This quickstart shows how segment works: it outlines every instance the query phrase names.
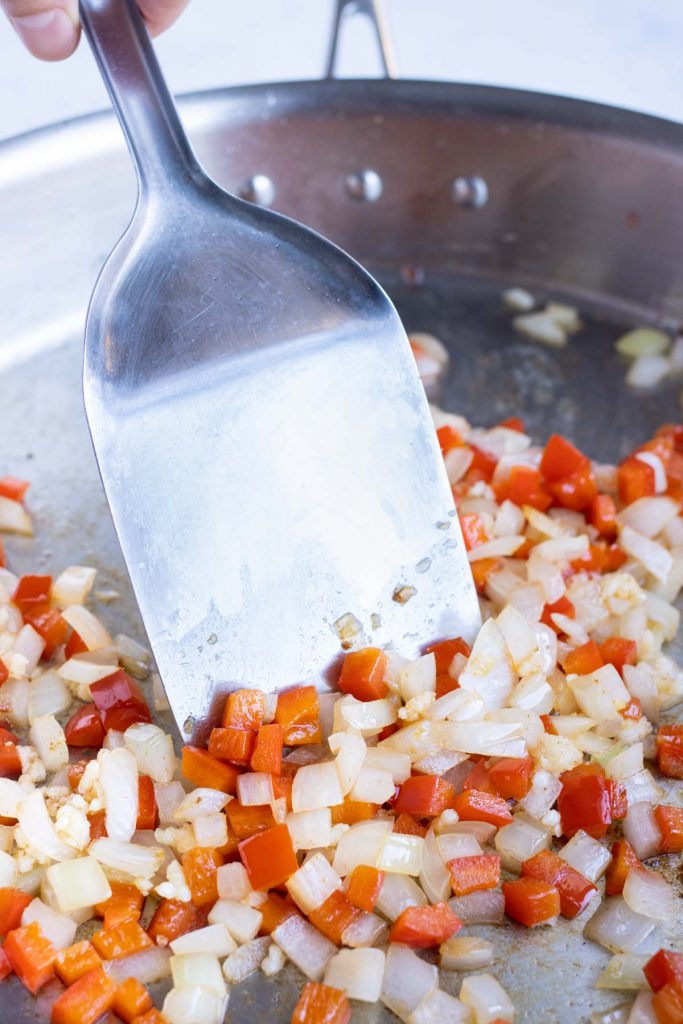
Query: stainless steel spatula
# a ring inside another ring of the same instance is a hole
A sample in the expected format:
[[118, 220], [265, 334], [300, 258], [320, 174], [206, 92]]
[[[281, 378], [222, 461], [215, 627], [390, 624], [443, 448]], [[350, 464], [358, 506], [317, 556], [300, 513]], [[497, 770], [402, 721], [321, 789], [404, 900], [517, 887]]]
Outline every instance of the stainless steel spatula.
[[271, 690], [298, 682], [333, 678], [343, 641], [392, 644], [409, 655], [430, 639], [459, 634], [470, 639], [479, 624], [479, 611], [465, 550], [424, 394], [398, 314], [380, 287], [358, 264], [320, 236], [283, 217], [241, 201], [221, 190], [200, 168], [187, 141], [133, 0], [81, 0], [81, 18], [129, 144], [139, 177], [139, 199], [132, 222], [101, 271], [87, 318], [84, 381], [87, 415], [105, 489], [147, 631], [176, 720], [185, 737], [198, 737], [227, 689], [247, 685]]

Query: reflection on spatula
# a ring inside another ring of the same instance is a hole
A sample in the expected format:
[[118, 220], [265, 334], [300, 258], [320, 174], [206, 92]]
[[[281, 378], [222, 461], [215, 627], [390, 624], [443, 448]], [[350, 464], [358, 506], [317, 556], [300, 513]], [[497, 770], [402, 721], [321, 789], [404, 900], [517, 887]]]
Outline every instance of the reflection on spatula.
[[479, 623], [479, 611], [465, 550], [426, 402], [403, 327], [385, 293], [361, 267], [326, 240], [287, 219], [233, 198], [205, 176], [192, 154], [133, 0], [81, 0], [82, 19], [139, 171], [140, 196], [132, 222], [103, 269], [92, 299], [86, 328], [85, 395], [88, 419], [107, 496], [153, 651], [178, 725], [186, 738], [200, 735], [199, 723], [212, 719], [221, 693], [240, 684], [272, 689], [333, 676], [344, 638], [396, 647], [409, 655], [430, 639], [459, 634], [471, 639]]

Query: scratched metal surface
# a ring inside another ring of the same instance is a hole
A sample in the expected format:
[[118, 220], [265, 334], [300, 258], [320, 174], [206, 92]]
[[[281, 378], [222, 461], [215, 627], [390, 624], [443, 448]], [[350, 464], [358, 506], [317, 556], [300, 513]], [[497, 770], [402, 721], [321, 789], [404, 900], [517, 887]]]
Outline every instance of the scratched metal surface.
[[[193, 100], [183, 109], [198, 148], [219, 180], [235, 188], [247, 170], [263, 170], [272, 139], [283, 167], [290, 173], [306, 149], [305, 176], [283, 175], [282, 209], [299, 214], [364, 259], [386, 285], [409, 328], [431, 331], [447, 342], [453, 362], [440, 401], [480, 425], [521, 412], [539, 440], [558, 427], [599, 458], [615, 459], [664, 420], [680, 419], [679, 381], [639, 395], [624, 387], [625, 368], [612, 347], [622, 328], [665, 310], [667, 321], [680, 315], [683, 290], [675, 265], [663, 274], [656, 254], [640, 249], [620, 224], [608, 275], [590, 261], [602, 243], [595, 223], [586, 238], [569, 223], [544, 229], [544, 257], [534, 258], [539, 239], [521, 238], [512, 257], [508, 232], [518, 202], [532, 220], [539, 203], [547, 212], [565, 201], [577, 204], [577, 179], [566, 185], [552, 171], [560, 143], [570, 149], [569, 113], [579, 122], [582, 105], [563, 105], [557, 125], [538, 126], [540, 99], [527, 100], [503, 91], [449, 87], [438, 119], [429, 122], [437, 135], [434, 147], [425, 151], [425, 105], [434, 98], [434, 87], [399, 83], [398, 104], [386, 86], [335, 85], [334, 95], [301, 93], [302, 121], [297, 122], [290, 89], [282, 112], [275, 91], [244, 90]], [[36, 539], [9, 539], [9, 563], [18, 571], [86, 562], [99, 568], [98, 589], [119, 591], [119, 600], [100, 608], [112, 628], [145, 639], [92, 457], [80, 396], [81, 330], [87, 296], [98, 267], [128, 217], [134, 197], [132, 177], [116, 132], [107, 118], [82, 122], [0, 148], [0, 247], [4, 260], [0, 292], [0, 470], [33, 480], [30, 502], [36, 525]], [[509, 991], [525, 1024], [572, 1024], [623, 1000], [619, 993], [596, 992], [592, 987], [609, 954], [581, 938], [582, 918], [532, 933], [517, 927], [475, 929], [497, 943], [496, 974]], [[467, 137], [469, 168], [482, 167], [477, 141], [490, 130], [505, 138], [519, 132], [523, 167], [510, 158], [509, 182], [499, 179], [498, 210], [470, 211], [451, 222], [441, 193], [445, 174], [453, 175], [461, 127]], [[334, 191], [328, 187], [333, 158], [342, 169], [364, 160], [396, 111], [414, 119], [381, 139], [404, 151], [410, 176], [440, 183], [403, 203], [391, 182], [385, 207], [358, 207], [345, 197], [337, 172]], [[499, 297], [502, 288], [517, 280], [530, 283], [539, 296], [578, 298], [586, 328], [562, 351], [550, 351], [516, 337]], [[288, 1021], [302, 979], [290, 968], [273, 983], [257, 976], [232, 991], [229, 1016], [232, 1021]], [[646, 146], [638, 135], [647, 119], [639, 119], [631, 157], [668, 167], [661, 190], [671, 189], [683, 162], [674, 130], [656, 128]], [[34, 1002], [12, 980], [0, 988], [0, 1024], [48, 1019], [51, 989]], [[355, 122], [352, 102], [334, 122], [335, 150], [320, 150], [320, 174], [312, 162], [323, 134], [330, 145], [324, 103], [358, 99], [364, 97]], [[394, 1020], [382, 1007], [354, 1007], [354, 1018], [361, 1024]], [[650, 247], [670, 245], [666, 218], [660, 215], [647, 240]], [[640, 196], [637, 173], [620, 199], [624, 216]], [[648, 948], [682, 940], [680, 921], [671, 925], [679, 934], [656, 932]], [[528, 142], [533, 137], [540, 164], [536, 176], [528, 174]], [[600, 136], [584, 142], [586, 160], [594, 159]], [[457, 993], [461, 977], [443, 975], [444, 988]], [[609, 219], [600, 226], [603, 234], [617, 223], [613, 196]], [[680, 889], [680, 864], [667, 864], [667, 872]], [[628, 275], [641, 257], [645, 262], [637, 282]], [[534, 127], [524, 113], [536, 104]], [[448, 134], [448, 116], [461, 120]], [[434, 170], [440, 152], [448, 164]], [[430, 218], [430, 194], [438, 210]], [[316, 118], [305, 106], [319, 104]], [[374, 112], [367, 107], [376, 87]], [[415, 242], [427, 234], [430, 247]]]

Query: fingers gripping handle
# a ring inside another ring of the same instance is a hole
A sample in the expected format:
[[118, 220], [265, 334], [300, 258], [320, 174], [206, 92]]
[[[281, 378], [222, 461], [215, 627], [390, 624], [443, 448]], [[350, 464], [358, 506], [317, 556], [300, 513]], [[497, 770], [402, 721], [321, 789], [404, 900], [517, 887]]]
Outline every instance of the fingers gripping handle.
[[186, 183], [201, 173], [181, 123], [173, 99], [162, 74], [141, 15], [134, 0], [80, 0], [80, 15], [82, 24], [127, 140], [138, 173], [141, 193], [162, 190], [181, 180]]

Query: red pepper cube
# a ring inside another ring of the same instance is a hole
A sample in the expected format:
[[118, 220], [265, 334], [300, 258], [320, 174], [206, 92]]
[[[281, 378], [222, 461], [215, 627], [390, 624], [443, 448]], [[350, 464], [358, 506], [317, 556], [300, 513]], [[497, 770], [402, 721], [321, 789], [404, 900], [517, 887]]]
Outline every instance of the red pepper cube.
[[683, 807], [660, 805], [654, 808], [655, 817], [662, 836], [661, 853], [678, 853], [683, 852]]
[[153, 1001], [147, 989], [136, 978], [130, 977], [119, 984], [114, 997], [112, 1010], [126, 1024], [132, 1024], [135, 1019], [153, 1008]]
[[217, 850], [197, 847], [182, 855], [181, 860], [184, 874], [190, 891], [193, 904], [200, 908], [211, 905], [217, 901], [218, 895], [216, 875], [218, 867], [223, 865], [223, 857]]
[[658, 766], [661, 773], [671, 778], [683, 779], [683, 724], [672, 724], [659, 727], [656, 741]]
[[505, 899], [505, 913], [513, 920], [529, 928], [552, 921], [560, 914], [561, 905], [559, 892], [554, 886], [532, 877], [521, 877], [515, 880], [503, 883], [502, 888]]
[[540, 465], [541, 474], [546, 481], [556, 481], [581, 471], [590, 466], [590, 460], [573, 445], [563, 437], [554, 433], [548, 440], [544, 449]]
[[300, 686], [279, 692], [274, 720], [283, 727], [283, 740], [285, 746], [290, 746], [319, 743], [322, 737], [320, 722], [318, 694], [314, 686]]
[[211, 732], [208, 747], [208, 751], [211, 756], [224, 761], [232, 762], [242, 765], [249, 765], [255, 742], [255, 734], [253, 730], [233, 727], [224, 727], [222, 728], [214, 728]]
[[57, 952], [54, 965], [56, 974], [66, 986], [70, 986], [81, 977], [90, 971], [100, 967], [102, 962], [100, 957], [89, 941], [83, 940]]
[[231, 834], [233, 833], [238, 841], [249, 838], [254, 835], [274, 827], [276, 823], [272, 810], [269, 806], [241, 806], [237, 800], [233, 800], [225, 807]]
[[224, 709], [222, 725], [226, 728], [231, 728], [255, 730], [263, 723], [266, 709], [265, 695], [262, 691], [254, 689], [242, 689], [234, 691], [228, 695]]
[[597, 840], [605, 835], [612, 821], [612, 803], [613, 791], [600, 765], [583, 764], [560, 775], [562, 787], [557, 803], [560, 814], [563, 834], [569, 838], [581, 829]]
[[587, 516], [589, 523], [599, 532], [601, 536], [612, 541], [616, 537], [617, 529], [617, 511], [616, 504], [611, 496], [606, 494], [598, 494], [591, 503]]
[[460, 818], [465, 821], [483, 821], [501, 827], [512, 822], [512, 815], [505, 800], [499, 797], [472, 788], [456, 795], [451, 806], [456, 810]]
[[427, 826], [420, 823], [413, 815], [406, 813], [401, 813], [395, 817], [392, 831], [401, 834], [417, 836], [424, 838], [428, 830]]
[[181, 750], [181, 771], [185, 778], [196, 786], [215, 789], [228, 794], [234, 794], [236, 790], [236, 781], [240, 771], [231, 765], [217, 759], [201, 748], [188, 745]]
[[51, 1024], [93, 1024], [113, 1007], [117, 985], [100, 966], [85, 974], [57, 998], [52, 1007], [51, 1016]]
[[497, 888], [500, 883], [501, 867], [501, 858], [497, 855], [488, 855], [484, 854], [456, 858], [447, 863], [453, 894], [457, 896], [463, 896], [478, 891]]
[[95, 706], [99, 712], [105, 732], [112, 729], [124, 732], [130, 725], [140, 722], [151, 722], [150, 710], [139, 686], [123, 669], [119, 669], [110, 675], [91, 684], [90, 689]]
[[279, 777], [282, 770], [282, 759], [284, 740], [284, 731], [282, 726], [276, 722], [259, 727], [253, 752], [251, 756], [251, 771], [256, 772], [265, 772]]
[[577, 511], [585, 511], [597, 495], [597, 487], [592, 470], [589, 465], [563, 478], [547, 482], [546, 487], [556, 503], [562, 507]]
[[598, 645], [593, 639], [586, 643], [569, 651], [564, 660], [564, 670], [567, 674], [586, 675], [593, 673], [605, 665]]
[[153, 781], [148, 775], [139, 775], [138, 780], [138, 815], [136, 825], [137, 830], [142, 831], [156, 829], [158, 818], [158, 811]]
[[546, 604], [544, 607], [541, 622], [554, 630], [558, 635], [562, 632], [552, 619], [552, 614], [560, 614], [573, 618], [575, 615], [575, 609], [573, 603], [565, 596], [563, 596], [552, 604]]
[[351, 1008], [346, 994], [340, 990], [320, 983], [308, 982], [303, 989], [291, 1017], [291, 1024], [349, 1024], [351, 1017]]
[[426, 648], [425, 653], [433, 653], [435, 656], [437, 676], [447, 673], [456, 654], [461, 654], [468, 659], [472, 649], [461, 637], [440, 641]]
[[21, 480], [8, 476], [0, 478], [0, 496], [4, 497], [17, 502], [22, 502], [26, 491], [30, 485], [28, 481]]
[[34, 921], [27, 926], [16, 928], [6, 936], [3, 947], [14, 972], [25, 987], [34, 995], [54, 976], [54, 967], [56, 951], [53, 945], [43, 934], [38, 923]]
[[371, 701], [385, 697], [388, 691], [388, 686], [385, 680], [385, 675], [387, 663], [387, 656], [381, 649], [371, 647], [352, 652], [346, 655], [338, 682], [338, 687], [341, 692], [349, 694], [362, 701]]
[[466, 549], [470, 551], [479, 546], [487, 542], [489, 538], [486, 531], [482, 518], [476, 513], [466, 513], [459, 516], [460, 524]]
[[683, 982], [678, 981], [668, 983], [652, 996], [652, 1006], [659, 1024], [681, 1024], [683, 1020]]
[[354, 906], [369, 913], [373, 912], [380, 894], [384, 878], [384, 873], [373, 866], [358, 865], [351, 872], [347, 879], [346, 892], [347, 897]]
[[447, 904], [442, 902], [431, 906], [412, 906], [405, 909], [393, 924], [389, 937], [391, 942], [403, 943], [412, 947], [426, 949], [438, 946], [452, 937], [461, 929], [462, 924]]
[[337, 890], [332, 893], [319, 907], [310, 912], [309, 917], [310, 923], [329, 939], [337, 945], [341, 945], [344, 932], [359, 916], [360, 912], [343, 893]]
[[654, 993], [670, 983], [676, 983], [683, 984], [683, 954], [662, 948], [649, 959], [642, 970], [647, 980]]
[[44, 606], [49, 603], [52, 584], [52, 577], [48, 575], [25, 575], [20, 578], [11, 600], [19, 609], [23, 615], [37, 605]]
[[617, 472], [617, 480], [619, 500], [624, 505], [628, 505], [640, 498], [654, 496], [656, 490], [655, 475], [653, 467], [631, 455], [619, 465]]
[[0, 887], [0, 937], [20, 927], [23, 912], [34, 897], [16, 888], [8, 887]]
[[592, 883], [553, 852], [548, 850], [543, 850], [521, 864], [521, 877], [529, 877], [556, 887], [560, 897], [560, 912], [565, 918], [574, 919], [588, 904], [597, 890], [594, 884]]
[[259, 833], [241, 842], [238, 847], [241, 860], [247, 872], [252, 887], [256, 890], [264, 891], [282, 885], [299, 867], [289, 831], [286, 825], [282, 824]]
[[265, 935], [270, 935], [283, 921], [297, 913], [296, 906], [271, 891], [264, 903], [260, 904], [259, 909], [262, 915], [262, 920], [260, 930], [260, 934]]
[[522, 800], [530, 791], [534, 764], [532, 757], [528, 756], [523, 758], [502, 758], [489, 769], [489, 777], [498, 794], [505, 799]]
[[521, 507], [527, 505], [543, 512], [552, 504], [552, 496], [543, 485], [541, 474], [539, 470], [529, 466], [513, 466], [510, 470], [509, 476], [502, 489], [501, 498], [506, 498]]
[[93, 934], [91, 941], [99, 955], [105, 960], [110, 960], [125, 957], [152, 947], [152, 941], [147, 933], [136, 920], [130, 918], [115, 925], [103, 928]]
[[489, 770], [485, 767], [483, 762], [477, 762], [473, 766], [464, 780], [462, 788], [465, 790], [478, 790], [496, 796], [500, 795], [491, 777]]
[[104, 740], [105, 731], [97, 708], [91, 704], [87, 704], [75, 711], [68, 721], [65, 727], [65, 736], [68, 746], [83, 748], [100, 748]]
[[21, 775], [23, 770], [16, 743], [12, 737], [14, 735], [7, 730], [0, 728], [0, 778], [9, 778], [16, 779]]
[[637, 645], [635, 641], [619, 637], [610, 637], [600, 645], [600, 652], [603, 659], [604, 663], [613, 665], [617, 670], [621, 674], [625, 665], [635, 665], [637, 654]]
[[394, 810], [397, 815], [404, 813], [410, 814], [420, 817], [431, 817], [439, 815], [451, 805], [454, 795], [454, 789], [448, 781], [437, 776], [414, 776], [409, 778], [400, 786], [399, 793], [394, 806]]

